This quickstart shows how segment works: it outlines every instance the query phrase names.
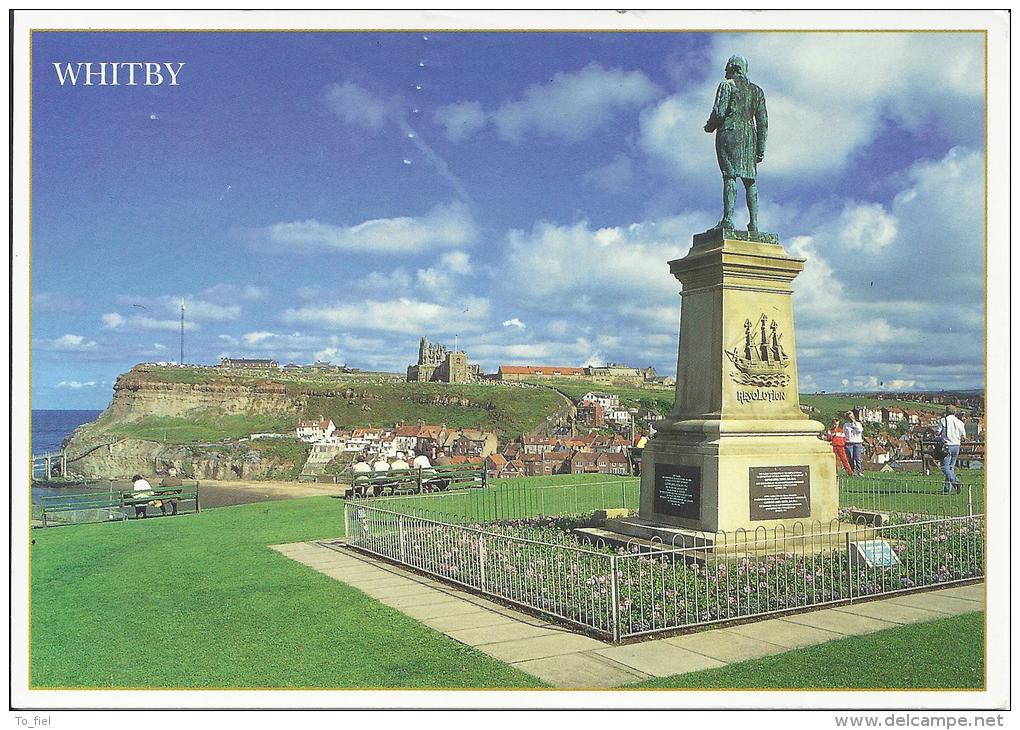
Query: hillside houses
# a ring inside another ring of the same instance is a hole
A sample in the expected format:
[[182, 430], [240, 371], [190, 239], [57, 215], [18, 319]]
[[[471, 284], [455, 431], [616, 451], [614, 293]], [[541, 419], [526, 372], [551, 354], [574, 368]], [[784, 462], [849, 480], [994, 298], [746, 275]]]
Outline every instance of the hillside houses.
[[499, 443], [496, 433], [477, 429], [455, 429], [442, 425], [419, 424], [412, 426], [400, 424], [392, 428], [359, 428], [347, 430], [337, 429], [331, 419], [320, 418], [316, 420], [299, 422], [295, 432], [298, 439], [312, 444], [317, 453], [328, 451], [352, 462], [356, 457], [393, 459], [399, 455], [424, 455], [434, 460], [442, 456], [480, 460], [498, 451]]

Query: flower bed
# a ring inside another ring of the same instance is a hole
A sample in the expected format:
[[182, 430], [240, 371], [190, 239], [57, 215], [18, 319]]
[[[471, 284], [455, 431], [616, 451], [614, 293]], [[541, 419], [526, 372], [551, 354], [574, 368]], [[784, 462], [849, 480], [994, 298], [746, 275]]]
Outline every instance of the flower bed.
[[589, 544], [567, 530], [591, 524], [591, 515], [529, 518], [466, 526], [455, 525], [389, 512], [373, 518], [374, 529], [363, 532], [356, 544], [426, 571], [615, 637], [619, 637], [783, 611], [980, 577], [984, 569], [984, 521], [981, 516], [920, 521], [905, 515], [878, 529], [862, 528], [860, 539], [887, 541], [897, 562], [889, 567], [871, 567], [853, 550], [846, 550], [845, 532], [820, 535], [833, 547], [815, 548], [809, 539], [797, 551], [768, 551], [769, 541], [743, 544], [740, 552], [693, 548], [660, 552], [614, 549]]

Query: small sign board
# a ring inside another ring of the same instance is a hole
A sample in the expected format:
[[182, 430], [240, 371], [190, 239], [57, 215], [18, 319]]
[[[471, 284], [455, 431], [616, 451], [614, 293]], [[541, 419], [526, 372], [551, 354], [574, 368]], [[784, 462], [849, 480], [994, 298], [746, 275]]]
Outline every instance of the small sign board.
[[881, 539], [851, 542], [851, 547], [855, 550], [856, 556], [863, 560], [869, 568], [882, 568], [895, 567], [901, 563], [889, 542]]
[[701, 467], [656, 463], [654, 469], [654, 512], [661, 514], [695, 520], [700, 520], [701, 487]]
[[810, 470], [808, 466], [749, 467], [749, 492], [750, 520], [757, 521], [809, 517], [811, 513], [810, 496]]

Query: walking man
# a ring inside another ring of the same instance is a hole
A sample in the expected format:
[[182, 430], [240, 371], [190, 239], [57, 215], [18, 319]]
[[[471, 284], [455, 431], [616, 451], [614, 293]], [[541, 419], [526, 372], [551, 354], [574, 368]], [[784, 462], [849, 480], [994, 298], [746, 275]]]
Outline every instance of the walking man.
[[944, 487], [944, 493], [949, 494], [953, 491], [960, 493], [960, 483], [955, 473], [955, 467], [965, 435], [965, 427], [962, 421], [956, 416], [957, 408], [953, 405], [948, 405], [945, 416], [939, 420], [936, 426], [937, 435], [945, 445], [944, 454], [941, 460], [941, 467], [945, 476]]
[[763, 90], [747, 79], [748, 60], [735, 54], [729, 60], [725, 69], [726, 79], [718, 85], [714, 106], [703, 131], [716, 134], [715, 143], [718, 163], [723, 177], [723, 216], [715, 228], [734, 228], [733, 215], [737, 191], [736, 179], [740, 178], [743, 182], [749, 216], [748, 231], [758, 231], [758, 196], [756, 184], [756, 164], [763, 162], [768, 128], [767, 114]]

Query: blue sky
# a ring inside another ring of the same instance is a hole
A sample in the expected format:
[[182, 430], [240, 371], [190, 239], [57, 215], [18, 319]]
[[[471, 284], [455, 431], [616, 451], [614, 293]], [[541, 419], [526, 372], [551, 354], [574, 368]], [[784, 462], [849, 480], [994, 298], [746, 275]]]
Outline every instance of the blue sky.
[[[401, 371], [415, 358], [418, 336], [462, 347], [489, 372], [502, 363], [576, 365], [617, 361], [674, 372], [680, 301], [666, 262], [686, 254], [691, 236], [719, 220], [720, 183], [711, 136], [701, 131], [728, 56], [738, 51], [750, 59], [749, 77], [765, 89], [770, 117], [769, 149], [759, 172], [763, 229], [779, 233], [788, 251], [809, 259], [794, 285], [800, 381], [803, 390], [978, 388], [984, 380], [984, 43], [982, 34], [833, 33], [427, 33], [35, 33], [33, 37], [32, 158], [32, 393], [34, 408], [105, 407], [116, 376], [140, 361], [178, 359], [179, 301], [187, 304], [186, 361], [214, 364], [223, 355], [308, 363], [320, 358], [365, 369]], [[185, 62], [176, 87], [60, 87], [52, 62], [145, 61]]]

